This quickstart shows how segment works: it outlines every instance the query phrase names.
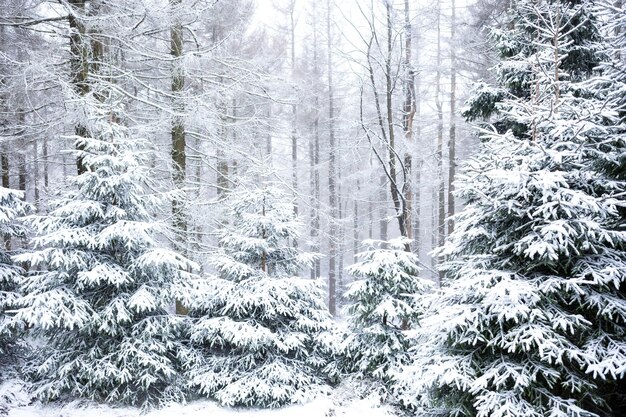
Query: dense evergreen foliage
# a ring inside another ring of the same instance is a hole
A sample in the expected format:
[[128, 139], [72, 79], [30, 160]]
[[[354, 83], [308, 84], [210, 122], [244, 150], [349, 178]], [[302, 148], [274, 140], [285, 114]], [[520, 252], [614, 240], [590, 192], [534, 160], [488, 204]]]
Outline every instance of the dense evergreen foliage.
[[220, 234], [220, 251], [210, 260], [218, 275], [209, 278], [204, 298], [197, 303], [191, 314], [199, 318], [191, 328], [191, 342], [205, 354], [200, 364], [189, 369], [190, 382], [201, 394], [214, 398], [222, 404], [272, 407], [302, 401], [316, 392], [325, 383], [320, 373], [327, 360], [320, 354], [319, 334], [330, 327], [330, 320], [318, 282], [295, 276], [306, 266], [310, 265], [315, 255], [300, 252], [293, 244], [299, 233], [300, 224], [295, 217], [293, 205], [277, 185], [264, 181], [259, 185], [243, 183], [227, 197], [228, 208]]
[[349, 314], [350, 332], [343, 344], [341, 354], [346, 362], [347, 371], [359, 373], [362, 377], [373, 377], [389, 387], [395, 375], [407, 361], [409, 344], [405, 331], [417, 325], [420, 313], [418, 297], [429, 289], [429, 282], [419, 277], [420, 271], [417, 256], [404, 250], [408, 241], [405, 237], [388, 242], [365, 241], [367, 249], [358, 254], [358, 262], [347, 268], [348, 273], [356, 279], [350, 286], [345, 295], [350, 304], [347, 309]]
[[[490, 37], [494, 44], [500, 60], [493, 70], [497, 83], [495, 87], [483, 82], [476, 85], [475, 90], [467, 102], [462, 115], [469, 121], [485, 119], [502, 134], [509, 130], [519, 136], [528, 135], [530, 126], [527, 120], [517, 120], [507, 114], [511, 111], [515, 111], [510, 105], [512, 97], [530, 102], [536, 101], [538, 97], [537, 87], [538, 75], [546, 70], [546, 60], [554, 62], [555, 53], [559, 56], [559, 81], [577, 82], [587, 79], [599, 63], [598, 49], [596, 43], [602, 39], [595, 22], [591, 2], [584, 0], [562, 1], [558, 0], [537, 4], [527, 0], [513, 2], [505, 16], [505, 21], [497, 27], [491, 28]], [[555, 30], [558, 30], [558, 39], [555, 45]], [[555, 73], [545, 73], [547, 77]], [[560, 6], [569, 6], [560, 10]]]
[[77, 137], [77, 156], [82, 159], [86, 172], [71, 178], [61, 195], [54, 200], [49, 214], [26, 217], [36, 234], [32, 241], [33, 251], [15, 257], [18, 261], [27, 263], [32, 271], [25, 281], [17, 317], [45, 341], [24, 368], [25, 375], [33, 382], [35, 396], [46, 401], [67, 396], [88, 398], [101, 401], [137, 404], [151, 404], [182, 396], [179, 380], [180, 363], [186, 360], [187, 348], [179, 338], [186, 319], [168, 313], [175, 299], [189, 297], [192, 263], [180, 255], [165, 249], [155, 239], [161, 225], [153, 219], [151, 207], [158, 199], [150, 194], [147, 170], [141, 159], [146, 151], [145, 142], [133, 136], [133, 132], [115, 119], [119, 104], [110, 96], [102, 104], [98, 98], [88, 96], [78, 103], [85, 113], [83, 121], [89, 132], [88, 137]]
[[[606, 58], [599, 36], [600, 30], [590, 2], [517, 2], [510, 14], [512, 25], [495, 33], [504, 58], [498, 73], [501, 83], [495, 90], [502, 101], [470, 100], [470, 108], [483, 115], [495, 112], [495, 129], [482, 131], [483, 144], [477, 156], [465, 167], [459, 189], [468, 204], [458, 218], [457, 228], [440, 253], [449, 259], [444, 266], [449, 281], [439, 296], [433, 298], [419, 341], [429, 347], [418, 354], [414, 369], [407, 370], [406, 381], [415, 381], [412, 400], [427, 414], [448, 414], [460, 416], [579, 416], [606, 415], [623, 412], [626, 353], [626, 251], [626, 233], [622, 227], [626, 183], [623, 177], [624, 121], [611, 92], [616, 88], [614, 81], [598, 65]], [[490, 110], [477, 106], [485, 102], [496, 107]]]
[[[358, 1], [353, 4], [277, 1], [275, 13], [290, 24], [272, 35], [251, 1], [93, 1], [4, 0], [0, 7], [0, 323], [0, 383], [12, 371], [0, 391], [0, 415], [19, 402], [9, 398], [24, 385], [42, 402], [84, 399], [149, 407], [205, 397], [223, 406], [271, 408], [307, 401], [342, 381], [329, 400], [370, 396], [421, 417], [613, 417], [626, 415], [626, 0], [442, 1], [431, 29], [424, 2]], [[491, 82], [479, 82], [461, 115], [476, 125], [480, 146], [458, 176], [455, 165], [467, 152], [455, 119], [462, 71], [483, 63], [461, 50], [456, 13], [481, 11], [483, 21], [493, 22], [489, 39], [498, 58]], [[431, 260], [444, 276], [438, 289], [423, 277], [417, 254], [445, 241]], [[426, 65], [427, 43], [436, 30], [436, 65]], [[346, 288], [346, 309], [335, 319], [338, 290]], [[347, 23], [353, 36], [339, 46], [337, 30]], [[298, 213], [308, 216], [308, 237], [302, 238]], [[382, 240], [366, 240], [362, 252], [358, 243], [366, 232]], [[38, 215], [30, 215], [25, 199], [35, 202]], [[340, 272], [349, 253], [356, 263]], [[277, 164], [268, 173], [262, 160]], [[328, 255], [304, 253], [303, 246]]]
[[[14, 302], [19, 296], [19, 290], [23, 277], [23, 270], [12, 262], [9, 251], [6, 247], [11, 247], [11, 239], [24, 236], [24, 229], [16, 222], [16, 218], [25, 215], [28, 207], [22, 200], [23, 196], [20, 192], [0, 187], [0, 237], [3, 247], [0, 251], [0, 368], [4, 370], [7, 365], [6, 361], [14, 354], [20, 343], [18, 337], [22, 327], [20, 322], [14, 319], [13, 315], [8, 312], [14, 307]], [[0, 379], [2, 378], [2, 371], [0, 370]]]

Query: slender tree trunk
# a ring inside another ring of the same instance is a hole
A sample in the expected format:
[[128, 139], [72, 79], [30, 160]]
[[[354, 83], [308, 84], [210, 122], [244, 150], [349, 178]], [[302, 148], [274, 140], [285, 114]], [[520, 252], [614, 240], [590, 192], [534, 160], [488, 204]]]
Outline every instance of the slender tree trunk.
[[[89, 91], [88, 79], [89, 69], [89, 44], [86, 39], [86, 33], [85, 26], [83, 21], [85, 12], [85, 0], [69, 0], [70, 12], [68, 16], [70, 31], [70, 67], [72, 84], [77, 95], [81, 97], [86, 96]], [[79, 137], [88, 137], [88, 132], [86, 127], [80, 123], [75, 126], [75, 134]], [[76, 162], [78, 176], [86, 171], [82, 156], [78, 155]], [[77, 146], [77, 150], [82, 151], [83, 147], [80, 143]]]
[[454, 231], [454, 220], [452, 217], [455, 212], [454, 184], [456, 165], [456, 42], [456, 7], [455, 0], [451, 0], [451, 33], [450, 46], [451, 50], [450, 81], [450, 117], [449, 140], [449, 162], [448, 185], [448, 210], [447, 214], [449, 218], [448, 223], [448, 235]]
[[[314, 167], [315, 165], [314, 174], [314, 205], [313, 228], [315, 236], [315, 244], [318, 251], [320, 247], [319, 241], [320, 237], [320, 222], [321, 200], [320, 173], [319, 169], [320, 159], [320, 143], [319, 120], [319, 110], [316, 110], [316, 116], [314, 124]], [[321, 275], [321, 263], [320, 259], [316, 259], [314, 263], [315, 278], [319, 278]], [[319, 108], [319, 101], [316, 96], [316, 108]]]
[[388, 237], [387, 204], [387, 183], [388, 179], [386, 175], [384, 174], [380, 176], [380, 190], [379, 195], [380, 201], [379, 205], [380, 209], [379, 214], [379, 239], [382, 241], [386, 241], [390, 238]]
[[[267, 254], [264, 250], [261, 255], [261, 270], [269, 275], [269, 270], [267, 263]], [[263, 198], [262, 209], [262, 216], [265, 217], [266, 215], [266, 210], [265, 197]], [[261, 235], [261, 239], [264, 240], [266, 237], [265, 228], [263, 228]]]
[[[186, 183], [186, 140], [184, 120], [184, 106], [183, 95], [185, 84], [184, 71], [182, 67], [183, 45], [183, 28], [178, 16], [181, 0], [170, 0], [173, 21], [170, 31], [170, 53], [173, 59], [171, 81], [172, 102], [173, 115], [171, 125], [171, 137], [172, 145], [171, 152], [174, 185], [182, 194]], [[187, 220], [185, 212], [186, 202], [185, 195], [174, 198], [172, 204], [173, 225], [178, 237], [180, 248], [183, 254], [187, 255]], [[176, 314], [187, 314], [187, 310], [179, 300], [176, 300]]]
[[[298, 157], [297, 134], [297, 129], [298, 109], [296, 101], [298, 97], [294, 97], [294, 102], [291, 107], [292, 117], [291, 146], [292, 181], [293, 192], [297, 194], [298, 188], [298, 175], [297, 171], [298, 165], [297, 161]], [[289, 12], [290, 21], [291, 53], [291, 75], [292, 81], [295, 81], [296, 75], [295, 50], [295, 6], [296, 0], [291, 0]], [[294, 211], [297, 217], [298, 213], [298, 209], [297, 198], [294, 203]]]
[[[315, 169], [316, 171], [314, 152], [314, 137], [309, 137], [308, 147], [309, 163], [309, 182], [310, 196], [309, 200], [310, 212], [309, 220], [310, 222], [309, 232], [310, 240], [310, 250], [314, 253], [319, 253], [317, 242], [315, 219]], [[311, 279], [315, 279], [315, 265], [312, 264], [309, 271]]]
[[[225, 196], [229, 188], [229, 179], [230, 175], [229, 170], [229, 165], [224, 150], [219, 147], [216, 150], [217, 167], [216, 165], [217, 177], [216, 182], [218, 199]], [[227, 126], [228, 122], [228, 109], [226, 103], [222, 103], [218, 106], [222, 108], [219, 119], [220, 121], [218, 129], [218, 137], [226, 139], [228, 134], [228, 130]], [[220, 84], [222, 83], [222, 79], [220, 77]]]
[[[320, 138], [319, 123], [320, 109], [319, 92], [316, 88], [314, 98], [313, 141], [311, 145], [311, 161], [313, 197], [311, 204], [312, 209], [311, 224], [311, 234], [312, 248], [313, 252], [320, 252], [320, 212], [321, 208], [320, 195], [320, 174], [319, 170], [320, 156]], [[314, 82], [318, 85], [320, 74], [318, 59], [318, 34], [316, 1], [313, 5], [313, 72]], [[316, 279], [320, 277], [321, 273], [321, 263], [320, 259], [316, 259], [311, 270], [311, 278]]]
[[[27, 201], [26, 189], [27, 185], [27, 174], [26, 151], [26, 147], [23, 138], [19, 138], [21, 139], [19, 145], [20, 149], [17, 153], [17, 157], [18, 161], [17, 163], [18, 171], [18, 189], [24, 193], [24, 201]], [[21, 108], [17, 108], [17, 116], [18, 128], [20, 131], [23, 130], [26, 122], [25, 115], [25, 111]]]
[[[0, 168], [2, 180], [2, 188], [10, 188], [9, 163], [8, 145], [4, 139], [0, 143]], [[8, 110], [6, 103], [6, 98], [3, 93], [0, 97], [0, 133], [3, 137], [8, 128], [9, 121], [7, 119]], [[5, 35], [6, 30], [4, 26], [0, 25], [0, 51], [4, 51]], [[5, 86], [4, 74], [0, 72], [0, 88]], [[11, 250], [11, 243], [10, 238], [5, 241], [5, 246], [7, 250]]]
[[[105, 48], [103, 34], [92, 28], [91, 31], [86, 31], [88, 35], [89, 39], [88, 51], [91, 55], [88, 61], [88, 76], [90, 74], [103, 75], [101, 70], [103, 62]], [[88, 13], [88, 18], [91, 19], [97, 18], [102, 13], [101, 11], [103, 0], [91, 0], [90, 3]], [[101, 102], [103, 102], [105, 98], [100, 91], [95, 91], [95, 97]], [[89, 80], [87, 85], [90, 90]], [[111, 117], [115, 117], [115, 115], [111, 115]], [[114, 80], [108, 79], [112, 82]]]
[[26, 160], [25, 153], [22, 151], [18, 153], [18, 189], [24, 193], [24, 200], [26, 200], [27, 174], [26, 167]]
[[[183, 29], [181, 24], [175, 16], [178, 12], [181, 0], [170, 0], [172, 11], [173, 21], [170, 33], [170, 53], [173, 58], [172, 77], [171, 88], [173, 99], [173, 115], [171, 127], [171, 133], [172, 147], [171, 154], [173, 165], [173, 178], [174, 184], [177, 189], [182, 189], [185, 187], [186, 175], [186, 142], [185, 127], [183, 118], [184, 110], [184, 103], [182, 97], [185, 84], [185, 79], [182, 67], [181, 60], [183, 53]], [[174, 226], [179, 234], [181, 242], [181, 247], [185, 246], [184, 239], [187, 225], [184, 210], [185, 203], [183, 198], [176, 198], [173, 202], [173, 210]]]
[[353, 262], [357, 262], [357, 257], [360, 240], [359, 225], [359, 212], [358, 199], [360, 195], [361, 188], [359, 180], [357, 178], [356, 184], [357, 192], [357, 196], [353, 202]]
[[[405, 86], [405, 99], [403, 107], [403, 128], [405, 137], [404, 174], [405, 180], [403, 184], [404, 201], [403, 208], [403, 214], [404, 228], [406, 231], [406, 237], [413, 238], [413, 232], [411, 215], [413, 210], [413, 190], [411, 182], [412, 176], [412, 170], [413, 124], [416, 108], [415, 88], [414, 73], [412, 59], [412, 28], [410, 16], [409, 0], [404, 0], [405, 26], [405, 64], [406, 77], [404, 81]], [[405, 248], [410, 252], [410, 244]]]
[[[7, 147], [8, 146], [4, 143], [1, 144], [0, 162], [2, 174], [2, 188], [10, 188], [9, 162]], [[9, 251], [12, 249], [11, 238], [7, 237], [4, 242], [5, 248]]]
[[[421, 174], [423, 165], [424, 157], [423, 153], [420, 148], [421, 142], [421, 123], [414, 124], [414, 147], [412, 151], [415, 152], [415, 159], [416, 163], [414, 169], [414, 193], [419, 197], [414, 203], [413, 232], [413, 236], [415, 252], [419, 255], [421, 248], [421, 215], [422, 217], [421, 206], [422, 202], [421, 195]], [[420, 76], [415, 81], [415, 90], [414, 94], [415, 100], [415, 118], [420, 121], [421, 111], [420, 86]], [[419, 69], [419, 53], [415, 58], [415, 64]], [[418, 52], [419, 50], [419, 45], [416, 45]]]
[[[437, 54], [436, 63], [437, 67], [436, 72], [436, 97], [437, 119], [437, 149], [436, 153], [437, 157], [438, 191], [437, 199], [438, 213], [436, 233], [437, 239], [437, 246], [442, 246], [445, 240], [445, 183], [443, 165], [443, 106], [441, 94], [441, 63], [442, 59], [441, 36], [441, 10], [439, 10], [437, 21]], [[439, 280], [442, 281], [443, 273], [439, 272]]]
[[[195, 140], [196, 158], [195, 174], [196, 190], [195, 196], [197, 201], [201, 201], [203, 197], [202, 194], [202, 180], [203, 176], [202, 161], [202, 151], [201, 153], [202, 142], [199, 136]], [[194, 247], [197, 252], [199, 252], [203, 245], [203, 222], [199, 221], [195, 221], [193, 226], [194, 234]]]
[[[387, 1], [386, 6], [387, 38], [387, 55], [385, 61], [385, 80], [386, 88], [385, 92], [386, 100], [386, 108], [388, 139], [388, 172], [391, 194], [398, 222], [400, 234], [407, 238], [409, 234], [406, 221], [408, 214], [406, 210], [406, 204], [402, 191], [398, 185], [397, 164], [394, 117], [393, 98], [394, 81], [392, 71], [393, 35], [392, 10], [392, 1]], [[408, 243], [405, 250], [410, 250]]]
[[[337, 272], [337, 292], [342, 295], [345, 291], [345, 286], [343, 273], [344, 269], [345, 236], [345, 226], [344, 222], [345, 212], [344, 199], [342, 196], [341, 185], [341, 164], [338, 167], [338, 208], [339, 232], [337, 250], [338, 265]], [[340, 296], [337, 305], [341, 306], [342, 301]]]
[[43, 176], [44, 178], [44, 189], [47, 193], [47, 191], [49, 187], [49, 162], [48, 157], [49, 153], [48, 148], [48, 140], [46, 136], [44, 135], [42, 146], [42, 154], [44, 174]]
[[368, 239], [373, 239], [374, 218], [374, 210], [373, 203], [371, 199], [369, 199], [368, 204]]
[[331, 23], [331, 5], [330, 0], [326, 0], [327, 12], [326, 18], [327, 52], [328, 101], [329, 131], [329, 168], [328, 175], [329, 197], [330, 214], [329, 225], [329, 262], [328, 279], [329, 301], [329, 310], [332, 316], [336, 315], [336, 267], [337, 245], [337, 226], [336, 221], [338, 216], [336, 180], [336, 154], [334, 102], [334, 92], [332, 58]]
[[[320, 143], [319, 120], [319, 110], [318, 112], [319, 101], [317, 95], [315, 98], [316, 108], [316, 114], [314, 122], [314, 140], [312, 146], [313, 184], [313, 196], [312, 209], [313, 207], [312, 220], [311, 237], [313, 244], [313, 252], [319, 252], [320, 248], [319, 237], [320, 239], [320, 213], [321, 209], [320, 194], [320, 174], [319, 170], [320, 156]], [[311, 273], [313, 278], [319, 278], [321, 275], [321, 263], [320, 259], [315, 259]]]
[[266, 156], [268, 160], [268, 164], [269, 162], [271, 165], [272, 156], [272, 132], [271, 128], [272, 110], [272, 105], [268, 104], [267, 114], [268, 126], [266, 138], [265, 149]]
[[39, 154], [39, 146], [38, 141], [34, 140], [33, 143], [33, 179], [34, 201], [36, 209], [39, 213], [41, 208], [40, 205], [40, 181], [39, 177], [40, 173]]
[[[2, 180], [2, 188], [9, 188], [9, 161], [7, 149], [8, 145], [4, 139], [0, 143], [0, 168]], [[6, 105], [6, 98], [3, 93], [0, 97], [0, 135], [5, 137], [5, 133], [8, 127], [8, 122], [7, 117], [8, 109]], [[0, 25], [0, 52], [4, 52], [5, 32], [5, 27]], [[0, 68], [0, 88], [5, 87], [4, 73], [3, 68]], [[4, 242], [5, 250], [11, 250], [11, 241], [10, 237], [7, 237]]]

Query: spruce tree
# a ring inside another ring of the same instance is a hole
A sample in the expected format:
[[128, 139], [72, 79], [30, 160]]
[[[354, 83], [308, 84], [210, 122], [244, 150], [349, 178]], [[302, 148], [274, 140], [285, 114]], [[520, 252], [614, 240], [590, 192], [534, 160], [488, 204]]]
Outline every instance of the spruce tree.
[[407, 362], [409, 345], [407, 330], [417, 325], [420, 314], [419, 296], [425, 293], [430, 287], [430, 282], [419, 277], [420, 270], [417, 256], [404, 250], [410, 241], [404, 237], [387, 242], [370, 240], [363, 243], [369, 248], [357, 255], [359, 261], [347, 268], [347, 272], [356, 279], [349, 287], [345, 295], [349, 303], [347, 310], [349, 314], [350, 333], [343, 343], [342, 355], [348, 371], [357, 373], [360, 377], [373, 378], [383, 383], [383, 387], [390, 388], [397, 372]]
[[26, 214], [28, 206], [23, 200], [22, 192], [0, 187], [0, 236], [2, 248], [0, 252], [0, 380], [2, 380], [2, 371], [8, 368], [9, 362], [13, 362], [14, 355], [21, 345], [18, 338], [19, 334], [22, 329], [21, 323], [15, 319], [10, 311], [15, 307], [14, 302], [19, 296], [19, 287], [22, 281], [24, 271], [11, 261], [11, 251], [6, 248], [10, 246], [12, 238], [21, 237], [25, 235], [23, 227], [16, 222], [16, 218], [20, 217]]
[[74, 103], [84, 111], [83, 122], [89, 134], [76, 137], [76, 155], [82, 162], [86, 172], [70, 178], [59, 195], [52, 202], [49, 214], [26, 217], [36, 234], [32, 241], [33, 251], [15, 257], [18, 261], [27, 263], [33, 271], [24, 282], [18, 317], [44, 342], [23, 370], [33, 385], [34, 395], [45, 401], [69, 397], [78, 397], [108, 402], [148, 405], [182, 397], [179, 369], [189, 355], [188, 349], [180, 339], [186, 319], [168, 313], [176, 298], [186, 300], [189, 296], [192, 263], [178, 254], [162, 248], [156, 239], [162, 228], [152, 215], [161, 198], [152, 194], [147, 167], [142, 164], [148, 150], [147, 143], [119, 120], [124, 111], [122, 105], [108, 89], [96, 98], [90, 94]]
[[434, 297], [418, 343], [424, 347], [404, 377], [413, 384], [413, 401], [427, 414], [446, 414], [458, 416], [593, 416], [615, 414], [625, 395], [616, 393], [626, 373], [626, 300], [624, 293], [626, 264], [626, 236], [622, 224], [626, 181], [598, 161], [603, 160], [622, 171], [624, 150], [623, 119], [607, 94], [609, 81], [598, 65], [603, 58], [601, 37], [589, 1], [546, 2], [520, 1], [510, 13], [511, 24], [497, 32], [498, 46], [505, 52], [499, 69], [500, 85], [470, 102], [470, 108], [491, 116], [496, 128], [481, 130], [482, 145], [477, 156], [468, 163], [459, 182], [460, 193], [468, 204], [457, 220], [457, 227], [440, 253], [448, 258], [444, 266], [447, 279], [443, 293]]
[[330, 326], [330, 317], [323, 300], [323, 294], [317, 282], [297, 277], [315, 258], [313, 254], [302, 253], [292, 244], [298, 236], [301, 225], [295, 217], [293, 205], [276, 184], [263, 179], [260, 184], [242, 183], [228, 195], [226, 202], [227, 210], [220, 232], [220, 249], [210, 262], [216, 268], [216, 276], [209, 277], [204, 297], [190, 313], [198, 319], [191, 328], [190, 337], [192, 344], [203, 352], [204, 360], [189, 369], [188, 376], [193, 387], [202, 395], [216, 399], [221, 405], [273, 407], [301, 401], [314, 394], [324, 383], [320, 370], [326, 363], [319, 338]]
[[[603, 61], [598, 70], [598, 76], [589, 80], [588, 89], [595, 92], [595, 97], [602, 102], [602, 111], [604, 126], [603, 132], [590, 138], [590, 143], [585, 152], [591, 161], [594, 171], [599, 173], [594, 184], [597, 192], [615, 200], [619, 216], [614, 219], [613, 229], [626, 230], [626, 204], [624, 204], [624, 190], [623, 185], [626, 180], [626, 111], [626, 2], [618, 1], [616, 2], [598, 2], [593, 11], [599, 18], [605, 39], [599, 45], [604, 53]], [[606, 378], [602, 385], [603, 395], [615, 415], [626, 415], [626, 374], [617, 372], [617, 378]], [[622, 283], [619, 289], [622, 300], [626, 298], [626, 286]], [[621, 326], [626, 328], [626, 322], [622, 318]], [[616, 345], [614, 347], [624, 349], [624, 344]]]

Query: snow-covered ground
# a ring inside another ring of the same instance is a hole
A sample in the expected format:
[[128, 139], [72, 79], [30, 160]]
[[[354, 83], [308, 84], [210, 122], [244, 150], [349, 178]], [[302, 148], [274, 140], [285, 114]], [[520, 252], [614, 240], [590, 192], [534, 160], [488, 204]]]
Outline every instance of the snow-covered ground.
[[164, 408], [143, 413], [139, 409], [130, 407], [114, 407], [82, 401], [77, 401], [61, 405], [56, 404], [44, 405], [37, 403], [29, 404], [30, 400], [21, 383], [17, 381], [11, 381], [0, 384], [0, 416], [15, 417], [241, 417], [245, 416], [258, 417], [388, 417], [395, 415], [393, 409], [385, 406], [381, 406], [378, 400], [373, 397], [361, 399], [346, 392], [346, 387], [335, 391], [331, 396], [319, 398], [306, 404], [296, 405], [273, 410], [235, 409], [223, 408], [210, 401], [195, 401], [184, 405], [178, 404], [173, 404]]

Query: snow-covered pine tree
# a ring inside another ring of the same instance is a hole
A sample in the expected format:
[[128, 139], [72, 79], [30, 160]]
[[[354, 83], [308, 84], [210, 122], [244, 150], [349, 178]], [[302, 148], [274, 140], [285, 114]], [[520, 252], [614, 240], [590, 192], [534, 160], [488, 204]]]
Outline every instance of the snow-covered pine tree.
[[[597, 99], [603, 103], [604, 133], [590, 137], [590, 146], [586, 147], [587, 156], [592, 161], [593, 169], [601, 174], [597, 176], [594, 185], [598, 193], [614, 199], [619, 215], [612, 227], [618, 230], [626, 230], [626, 204], [624, 200], [624, 189], [623, 185], [626, 180], [626, 11], [626, 2], [621, 0], [614, 2], [599, 2], [593, 11], [602, 23], [602, 32], [605, 38], [600, 46], [605, 52], [600, 74], [589, 81], [588, 89], [594, 91]], [[603, 384], [604, 396], [615, 415], [626, 415], [626, 375], [622, 368], [622, 372], [617, 372], [618, 379], [610, 378]], [[615, 348], [625, 349], [626, 332], [622, 330], [621, 344], [614, 344]], [[626, 287], [623, 280], [619, 289], [622, 300], [626, 298]], [[622, 315], [621, 321], [617, 318], [622, 328], [626, 327], [626, 321]], [[607, 369], [603, 369], [600, 374], [610, 371], [611, 365]], [[596, 308], [603, 308], [599, 303]], [[623, 245], [622, 250], [626, 249]]]
[[190, 337], [192, 344], [204, 352], [204, 361], [190, 369], [188, 375], [191, 383], [200, 394], [213, 398], [223, 405], [273, 407], [301, 401], [316, 392], [325, 383], [320, 371], [327, 361], [320, 353], [319, 336], [330, 327], [330, 317], [318, 282], [295, 277], [316, 258], [314, 254], [301, 253], [292, 243], [297, 237], [301, 226], [294, 214], [293, 204], [279, 186], [263, 179], [260, 185], [242, 182], [227, 197], [227, 214], [221, 227], [219, 252], [210, 261], [217, 271], [217, 276], [209, 278], [205, 297], [196, 303], [190, 314], [198, 318], [192, 327]]
[[[534, 2], [522, 0], [512, 3], [501, 25], [490, 28], [490, 36], [500, 60], [493, 70], [497, 84], [493, 86], [483, 82], [477, 83], [462, 112], [463, 117], [468, 121], [488, 121], [490, 126], [502, 134], [510, 130], [516, 135], [523, 136], [529, 128], [529, 122], [508, 117], [509, 99], [513, 97], [520, 100], [533, 101], [533, 92], [536, 87], [536, 73], [542, 70], [535, 59], [537, 52], [555, 53], [544, 48], [554, 41], [554, 34], [542, 32], [541, 28], [556, 25], [554, 19], [559, 19], [562, 25], [567, 27], [570, 33], [560, 33], [558, 44], [559, 68], [561, 81], [568, 77], [568, 81], [580, 81], [587, 78], [600, 61], [591, 44], [600, 40], [597, 28], [591, 19], [591, 2], [587, 0], [542, 0]], [[583, 2], [588, 9], [588, 13], [581, 13], [567, 16], [547, 15], [543, 9], [550, 5], [555, 6], [569, 3], [579, 7]]]
[[24, 229], [16, 223], [16, 219], [26, 214], [28, 206], [23, 200], [22, 192], [0, 187], [0, 237], [2, 249], [0, 249], [0, 381], [2, 377], [2, 370], [6, 369], [5, 359], [10, 358], [18, 346], [17, 336], [22, 327], [12, 314], [7, 313], [13, 306], [14, 301], [19, 296], [18, 292], [23, 278], [23, 270], [12, 262], [8, 248], [12, 238], [24, 236]]
[[179, 363], [186, 360], [189, 353], [180, 336], [187, 319], [168, 313], [175, 299], [184, 300], [189, 297], [192, 263], [178, 254], [162, 248], [155, 239], [162, 230], [151, 211], [161, 198], [150, 193], [148, 169], [142, 164], [148, 144], [136, 136], [132, 129], [117, 121], [123, 113], [122, 105], [112, 94], [111, 88], [94, 97], [91, 93], [71, 103], [84, 112], [82, 121], [89, 135], [74, 138], [77, 142], [75, 154], [84, 164], [85, 172], [69, 179], [59, 196], [50, 202], [51, 208], [49, 214], [26, 217], [38, 235], [32, 240], [33, 252], [16, 256], [16, 260], [28, 264], [32, 271], [25, 281], [17, 315], [44, 342], [32, 360], [23, 367], [27, 378], [33, 382], [34, 394], [45, 401], [66, 397], [80, 397], [101, 401], [151, 405], [183, 395]]
[[387, 241], [364, 240], [367, 249], [357, 255], [359, 261], [347, 268], [347, 272], [356, 279], [349, 287], [345, 294], [349, 304], [347, 308], [351, 332], [342, 345], [341, 354], [348, 372], [356, 372], [358, 376], [373, 378], [382, 382], [384, 387], [389, 388], [396, 373], [407, 363], [409, 343], [405, 330], [416, 326], [420, 315], [420, 305], [419, 296], [428, 291], [431, 286], [431, 282], [419, 277], [420, 270], [416, 254], [404, 250], [410, 242], [406, 237]]
[[[623, 380], [626, 373], [626, 241], [623, 212], [626, 183], [622, 174], [625, 143], [619, 125], [623, 120], [607, 95], [609, 80], [598, 69], [602, 40], [589, 1], [519, 1], [510, 12], [511, 24], [498, 32], [498, 46], [506, 52], [500, 70], [499, 98], [492, 102], [481, 97], [469, 104], [487, 103], [481, 114], [495, 116], [496, 129], [481, 131], [482, 145], [478, 155], [468, 163], [459, 182], [460, 193], [468, 205], [458, 218], [457, 227], [440, 253], [449, 258], [444, 266], [448, 280], [442, 293], [433, 298], [428, 319], [423, 320], [414, 366], [404, 374], [406, 385], [415, 389], [409, 401], [423, 408], [425, 415], [538, 417], [549, 416], [595, 416], [617, 414], [624, 403]], [[600, 169], [599, 159], [607, 160], [614, 169]]]

